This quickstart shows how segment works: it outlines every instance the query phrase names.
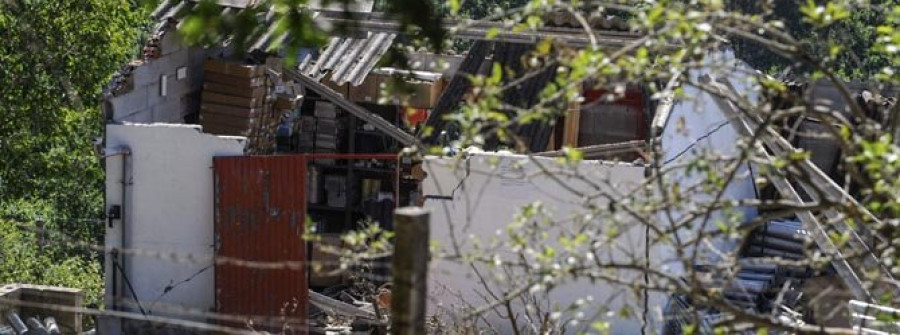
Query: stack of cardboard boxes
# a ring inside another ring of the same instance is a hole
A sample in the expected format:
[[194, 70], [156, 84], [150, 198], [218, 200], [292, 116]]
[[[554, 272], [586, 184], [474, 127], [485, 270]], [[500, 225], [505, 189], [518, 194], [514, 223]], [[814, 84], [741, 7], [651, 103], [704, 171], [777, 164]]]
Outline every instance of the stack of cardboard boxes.
[[265, 142], [271, 142], [266, 134], [274, 134], [274, 130], [280, 119], [273, 111], [267, 90], [267, 82], [265, 74], [266, 65], [248, 65], [212, 60], [207, 60], [204, 65], [204, 82], [200, 118], [200, 122], [205, 132], [223, 135], [234, 135], [250, 137], [250, 145], [265, 146]]
[[[435, 105], [445, 85], [443, 80], [438, 76], [432, 80], [401, 80], [399, 76], [395, 79], [391, 74], [374, 72], [369, 74], [359, 86], [337, 87], [331, 85], [333, 89], [338, 90], [346, 89], [348, 99], [355, 102], [376, 104], [397, 105], [413, 108], [430, 109]], [[396, 86], [392, 91], [404, 97], [381, 97], [381, 90], [392, 85]]]
[[338, 108], [334, 104], [324, 101], [316, 101], [313, 115], [303, 115], [300, 120], [299, 147], [301, 152], [314, 153], [337, 153], [341, 143], [341, 139], [344, 129], [344, 125], [338, 112]]

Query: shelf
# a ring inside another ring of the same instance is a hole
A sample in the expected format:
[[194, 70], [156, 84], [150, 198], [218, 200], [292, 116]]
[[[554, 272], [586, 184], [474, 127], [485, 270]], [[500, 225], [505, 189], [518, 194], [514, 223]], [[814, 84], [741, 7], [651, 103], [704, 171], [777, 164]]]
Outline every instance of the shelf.
[[391, 168], [378, 168], [360, 167], [354, 166], [351, 168], [355, 171], [367, 172], [378, 173], [395, 173], [396, 171], [395, 169]]
[[391, 168], [375, 168], [354, 166], [342, 165], [335, 165], [319, 164], [311, 163], [310, 166], [312, 166], [324, 169], [345, 170], [351, 168], [355, 171], [363, 172], [382, 173], [395, 173], [395, 169]]
[[324, 169], [334, 169], [345, 170], [349, 167], [346, 165], [329, 164], [315, 163], [309, 163], [310, 166], [316, 167]]
[[308, 202], [307, 206], [307, 210], [316, 210], [327, 211], [340, 212], [344, 212], [348, 209], [345, 207], [335, 207], [326, 205], [316, 204], [309, 204]]

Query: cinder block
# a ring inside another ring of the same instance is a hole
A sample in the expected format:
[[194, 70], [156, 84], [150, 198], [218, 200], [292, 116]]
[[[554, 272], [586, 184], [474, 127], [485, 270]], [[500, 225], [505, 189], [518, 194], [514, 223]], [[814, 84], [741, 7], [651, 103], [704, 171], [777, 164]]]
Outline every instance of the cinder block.
[[159, 79], [158, 77], [161, 72], [162, 61], [159, 58], [142, 64], [134, 68], [132, 75], [134, 86], [136, 89], [156, 83]]
[[118, 120], [124, 117], [147, 109], [149, 101], [148, 98], [148, 91], [146, 87], [139, 87], [125, 94], [109, 99], [113, 107], [113, 116], [114, 120]]
[[167, 32], [162, 39], [161, 44], [160, 42], [161, 53], [163, 56], [171, 54], [180, 51], [185, 48], [182, 40], [179, 33], [174, 29]]
[[171, 97], [180, 97], [196, 89], [191, 87], [191, 83], [188, 77], [179, 81], [175, 72], [168, 75], [168, 95]]
[[153, 115], [152, 110], [148, 109], [144, 109], [133, 114], [128, 115], [116, 121], [120, 121], [136, 123], [153, 123]]
[[158, 85], [160, 75], [165, 74], [171, 74], [173, 77], [178, 67], [184, 66], [188, 66], [188, 49], [183, 48], [180, 50], [150, 61], [135, 68], [134, 73], [134, 83], [135, 87]]
[[184, 118], [186, 106], [181, 97], [173, 97], [168, 100], [155, 105], [152, 108], [152, 122], [171, 122], [180, 123]]

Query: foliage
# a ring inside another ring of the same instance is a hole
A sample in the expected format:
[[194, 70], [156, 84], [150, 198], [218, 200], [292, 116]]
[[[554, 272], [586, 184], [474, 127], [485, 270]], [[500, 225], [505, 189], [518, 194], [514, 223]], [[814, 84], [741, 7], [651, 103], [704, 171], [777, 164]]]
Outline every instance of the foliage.
[[[521, 125], [554, 120], [563, 115], [562, 105], [583, 102], [582, 87], [606, 89], [611, 100], [629, 84], [644, 84], [654, 100], [669, 96], [688, 103], [702, 95], [719, 97], [738, 112], [760, 121], [760, 125], [734, 144], [738, 151], [728, 156], [696, 149], [684, 166], [668, 167], [657, 145], [647, 147], [647, 181], [627, 194], [580, 195], [581, 207], [564, 221], [556, 221], [553, 209], [538, 201], [517, 210], [507, 229], [494, 236], [470, 236], [474, 252], [440, 255], [471, 268], [490, 271], [479, 278], [485, 286], [496, 285], [486, 306], [467, 306], [465, 321], [487, 328], [480, 315], [506, 313], [514, 328], [551, 333], [580, 325], [586, 331], [606, 332], [612, 326], [605, 321], [614, 316], [631, 317], [640, 311], [630, 307], [610, 308], [608, 302], [585, 299], [563, 306], [546, 302], [552, 292], [568, 282], [587, 281], [616, 286], [637, 296], [653, 291], [688, 297], [700, 309], [722, 311], [738, 316], [718, 329], [724, 333], [745, 322], [759, 328], [813, 333], [818, 328], [736, 308], [705, 283], [709, 276], [733, 276], [739, 265], [734, 254], [716, 255], [716, 241], [741, 242], [764, 217], [750, 219], [737, 209], [751, 207], [788, 217], [807, 211], [836, 213], [866, 226], [879, 219], [895, 225], [898, 212], [896, 177], [897, 145], [892, 135], [898, 130], [898, 107], [891, 107], [887, 123], [870, 119], [839, 78], [878, 78], [888, 84], [898, 84], [900, 4], [896, 1], [724, 1], [720, 0], [660, 1], [563, 2], [552, 0], [452, 0], [445, 3], [409, 0], [389, 0], [384, 8], [399, 21], [404, 36], [437, 52], [447, 45], [448, 33], [441, 28], [445, 16], [456, 18], [488, 18], [515, 32], [533, 32], [543, 27], [545, 12], [560, 10], [580, 14], [621, 15], [641, 37], [614, 47], [600, 42], [577, 49], [548, 37], [522, 58], [522, 73], [512, 73], [505, 64], [494, 63], [489, 74], [469, 77], [473, 85], [462, 107], [447, 120], [462, 131], [449, 148], [418, 147], [420, 154], [483, 146], [489, 137], [520, 151], [524, 140], [510, 131]], [[126, 2], [92, 0], [79, 2], [25, 1], [5, 2], [0, 13], [0, 32], [11, 37], [0, 45], [0, 118], [0, 157], [6, 158], [0, 171], [0, 209], [30, 226], [41, 215], [53, 216], [47, 225], [69, 231], [63, 224], [98, 215], [100, 174], [86, 145], [99, 128], [96, 106], [100, 85], [127, 54], [136, 11]], [[758, 166], [758, 184], [765, 185], [784, 177], [815, 184], [801, 169], [811, 154], [799, 152], [776, 153], [765, 140], [783, 123], [806, 117], [822, 120], [826, 130], [817, 135], [840, 139], [843, 153], [854, 158], [839, 162], [842, 171], [870, 202], [866, 204], [878, 217], [874, 218], [841, 198], [798, 203], [783, 200], [731, 199], [724, 195], [729, 184], [741, 178], [743, 166]], [[91, 261], [68, 257], [72, 249], [39, 250], [27, 226], [7, 223], [1, 243], [8, 255], [0, 262], [12, 280], [77, 283], [88, 288], [99, 287]], [[788, 69], [800, 80], [822, 80], [844, 95], [850, 117], [837, 113], [802, 94], [794, 94], [782, 83], [714, 57], [729, 48], [754, 67], [771, 73]], [[253, 12], [221, 17], [208, 0], [185, 22], [183, 30], [187, 41], [204, 44], [224, 33], [235, 34], [238, 46], [246, 43], [253, 25]], [[326, 33], [316, 26], [303, 0], [273, 0], [263, 3], [276, 5], [276, 34], [291, 34], [280, 47], [294, 54], [298, 47], [314, 47], [322, 42]], [[641, 255], [610, 259], [617, 239], [634, 226], [653, 231], [655, 247], [666, 248], [684, 272], [648, 267]], [[549, 69], [556, 75], [533, 106], [512, 106], [501, 98], [506, 91], [517, 89], [511, 79]], [[341, 253], [342, 258], [361, 261], [357, 255], [381, 256], [391, 251], [390, 235], [372, 226], [346, 236], [344, 242], [359, 248]], [[573, 172], [585, 157], [578, 149], [566, 148], [558, 169], [540, 171], [550, 176], [573, 176], [588, 184], [615, 181], [591, 179]], [[894, 275], [900, 275], [892, 245], [900, 241], [900, 231], [880, 231], [885, 234], [872, 249]], [[812, 257], [789, 264], [827, 273], [833, 254], [810, 251]], [[828, 229], [823, 241], [843, 250], [855, 234]], [[740, 93], [726, 90], [730, 74], [742, 71], [750, 74]], [[891, 278], [868, 278], [866, 285], [879, 286]], [[94, 237], [97, 231], [75, 231], [76, 238]], [[712, 275], [696, 270], [697, 265], [714, 267]], [[685, 332], [702, 331], [700, 323], [686, 326]], [[517, 319], [512, 310], [521, 307], [527, 317]], [[699, 179], [694, 185], [682, 184], [681, 177]], [[498, 36], [499, 28], [487, 31], [487, 38]], [[692, 73], [703, 70], [711, 76], [697, 78]], [[897, 303], [890, 294], [885, 294], [885, 303]], [[683, 135], [703, 130], [677, 129]], [[679, 83], [678, 87], [662, 86], [667, 82]], [[844, 137], [837, 133], [853, 127]]]
[[[126, 1], [94, 0], [90, 1], [7, 1], [0, 4], [0, 31], [4, 37], [0, 49], [0, 130], [0, 205], [19, 199], [29, 201], [46, 200], [62, 219], [100, 217], [102, 173], [90, 141], [101, 135], [102, 118], [98, 109], [101, 90], [115, 69], [128, 59], [133, 48], [136, 24], [140, 21], [133, 5]], [[98, 230], [81, 236], [97, 236]]]
[[[87, 304], [96, 308], [102, 301], [102, 278], [99, 253], [68, 245], [66, 241], [95, 244], [102, 243], [103, 225], [98, 222], [102, 212], [103, 171], [92, 144], [93, 140], [102, 136], [103, 118], [99, 108], [102, 89], [116, 69], [134, 55], [137, 32], [147, 20], [141, 16], [146, 14], [134, 1], [106, 0], [54, 1], [50, 0], [14, 0], [0, 2], [0, 99], [0, 246], [1, 282], [35, 283], [79, 288], [85, 291]], [[43, 246], [38, 246], [35, 228], [39, 221], [46, 233]]]
[[55, 256], [60, 248], [54, 243], [59, 237], [50, 233], [39, 234], [40, 230], [32, 224], [24, 224], [10, 220], [0, 219], [0, 283], [22, 283], [68, 287], [81, 289], [85, 294], [85, 305], [91, 307], [98, 307], [102, 305], [103, 297], [103, 287], [102, 272], [98, 262], [77, 257], [66, 257], [62, 258]]
[[[822, 60], [843, 78], [864, 80], [879, 72], [890, 63], [887, 57], [872, 52], [876, 42], [877, 28], [888, 23], [886, 13], [900, 2], [893, 0], [868, 1], [866, 5], [854, 6], [848, 10], [847, 1], [833, 1], [821, 6], [816, 2], [810, 1], [800, 6], [793, 2], [777, 1], [769, 3], [748, 0], [731, 2], [735, 10], [750, 14], [761, 15], [769, 22], [780, 22], [784, 27], [784, 31], [800, 41], [803, 47], [812, 57]], [[771, 72], [790, 72], [797, 76], [801, 76], [811, 70], [808, 66], [800, 66], [789, 57], [784, 57], [750, 40], [738, 39], [735, 44], [739, 56], [758, 69]], [[825, 9], [818, 15], [818, 7]]]

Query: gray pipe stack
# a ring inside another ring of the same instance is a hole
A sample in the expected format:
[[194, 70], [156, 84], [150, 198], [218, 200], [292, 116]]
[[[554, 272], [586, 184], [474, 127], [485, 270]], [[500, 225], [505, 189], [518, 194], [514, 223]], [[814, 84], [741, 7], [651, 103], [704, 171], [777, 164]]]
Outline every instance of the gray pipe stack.
[[[711, 266], [695, 266], [696, 271], [710, 273], [713, 279], [707, 283], [709, 289], [721, 289], [727, 301], [737, 307], [758, 312], [768, 312], [780, 308], [774, 304], [777, 296], [781, 295], [780, 305], [792, 308], [800, 301], [800, 292], [791, 284], [785, 292], [780, 292], [788, 281], [797, 283], [810, 276], [810, 269], [774, 264], [770, 259], [777, 258], [788, 260], [801, 260], [806, 258], [805, 250], [809, 237], [799, 221], [780, 219], [771, 221], [756, 229], [751, 233], [738, 257], [739, 268], [733, 277], [724, 278]], [[667, 320], [664, 329], [664, 334], [681, 334], [684, 325], [694, 322], [694, 313], [699, 313], [701, 330], [711, 330], [716, 321], [723, 316], [721, 312], [700, 306], [694, 306], [685, 297], [673, 296], [666, 307]]]

